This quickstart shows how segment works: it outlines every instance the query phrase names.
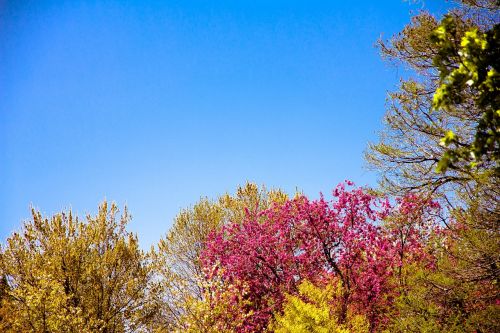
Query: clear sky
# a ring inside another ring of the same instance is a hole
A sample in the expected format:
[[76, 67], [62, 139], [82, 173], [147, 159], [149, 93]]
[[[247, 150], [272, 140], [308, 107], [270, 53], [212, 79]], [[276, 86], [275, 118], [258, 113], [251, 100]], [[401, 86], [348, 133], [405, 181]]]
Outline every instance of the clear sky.
[[[142, 1], [5, 1], [0, 0], [0, 241], [4, 239], [30, 216], [30, 205], [49, 215], [69, 207], [80, 215], [96, 212], [97, 206], [104, 198], [128, 206], [134, 218], [130, 226], [145, 247], [153, 244], [167, 231], [178, 211], [193, 204], [202, 196], [214, 197], [233, 190], [247, 180], [292, 192], [299, 189], [312, 196], [330, 191], [341, 180], [350, 179], [361, 185], [375, 185], [375, 175], [366, 170], [362, 155], [368, 141], [373, 141], [381, 128], [387, 91], [395, 87], [401, 73], [381, 60], [374, 45], [382, 33], [387, 37], [400, 30], [409, 20], [411, 10], [419, 10], [423, 6], [397, 0], [384, 1], [242, 0], [192, 1], [188, 0]], [[444, 1], [428, 1], [432, 12], [444, 11]]]

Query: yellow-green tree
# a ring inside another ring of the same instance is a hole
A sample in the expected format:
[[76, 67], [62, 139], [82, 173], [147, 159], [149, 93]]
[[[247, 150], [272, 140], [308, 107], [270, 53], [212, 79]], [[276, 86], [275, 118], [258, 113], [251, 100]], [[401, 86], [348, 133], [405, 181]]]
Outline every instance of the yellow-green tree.
[[[176, 217], [172, 227], [160, 241], [154, 253], [155, 268], [160, 278], [162, 289], [162, 297], [164, 304], [163, 312], [164, 324], [171, 331], [177, 330], [183, 332], [188, 329], [193, 330], [198, 322], [201, 326], [202, 320], [196, 317], [206, 315], [199, 309], [210, 304], [206, 302], [205, 278], [200, 266], [199, 257], [205, 242], [209, 234], [226, 223], [243, 221], [245, 214], [256, 214], [260, 211], [269, 207], [271, 203], [282, 203], [288, 198], [282, 191], [259, 188], [255, 183], [247, 183], [243, 186], [239, 186], [234, 195], [225, 194], [214, 200], [203, 198], [191, 208], [183, 210]], [[197, 327], [201, 331], [203, 331], [201, 327]]]
[[476, 225], [477, 220], [489, 221], [491, 217], [484, 216], [485, 212], [472, 205], [468, 209], [454, 212], [455, 222], [440, 235], [433, 235], [428, 244], [437, 260], [431, 269], [421, 264], [410, 265], [406, 268], [404, 289], [395, 302], [396, 308], [390, 328], [390, 332], [500, 332], [500, 306], [496, 303], [500, 296], [500, 290], [498, 286], [500, 242], [500, 234], [495, 230]]
[[126, 209], [118, 216], [118, 206], [104, 202], [100, 207], [96, 216], [89, 216], [83, 221], [72, 215], [71, 211], [46, 218], [33, 209], [32, 220], [25, 223], [21, 231], [14, 233], [0, 249], [0, 275], [5, 283], [1, 304], [1, 324], [2, 332], [94, 332], [113, 333], [154, 331], [154, 320], [158, 307], [155, 301], [155, 287], [152, 280], [153, 275], [147, 257], [139, 247], [137, 236], [125, 230], [130, 217]]
[[349, 314], [346, 324], [340, 325], [336, 314], [334, 300], [335, 293], [340, 293], [335, 283], [330, 283], [325, 286], [317, 286], [309, 281], [305, 280], [299, 286], [299, 291], [298, 295], [288, 295], [283, 309], [283, 313], [276, 314], [274, 322], [270, 326], [270, 331], [279, 333], [358, 333], [369, 332], [369, 324], [364, 316]]

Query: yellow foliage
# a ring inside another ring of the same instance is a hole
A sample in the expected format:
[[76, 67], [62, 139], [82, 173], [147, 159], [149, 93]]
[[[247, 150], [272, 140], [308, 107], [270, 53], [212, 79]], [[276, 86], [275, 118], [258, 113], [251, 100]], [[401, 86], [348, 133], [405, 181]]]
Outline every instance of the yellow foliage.
[[118, 208], [105, 202], [99, 208], [98, 216], [88, 216], [85, 222], [73, 217], [71, 212], [58, 214], [49, 219], [43, 218], [40, 213], [33, 211], [33, 220], [26, 223], [21, 231], [12, 235], [5, 246], [0, 249], [0, 276], [3, 277], [0, 315], [1, 319], [0, 327], [2, 332], [99, 332], [115, 333], [151, 331], [150, 320], [156, 313], [156, 306], [154, 300], [155, 289], [152, 280], [152, 273], [145, 254], [139, 248], [136, 236], [124, 230], [130, 218], [126, 210], [121, 217], [117, 218]]
[[276, 314], [274, 322], [271, 323], [270, 330], [277, 333], [360, 333], [369, 332], [369, 324], [365, 317], [358, 315], [349, 314], [347, 324], [343, 325], [339, 323], [332, 304], [334, 297], [338, 292], [337, 284], [331, 283], [323, 287], [319, 287], [308, 281], [304, 281], [299, 286], [299, 295], [288, 295], [284, 306], [282, 314]]

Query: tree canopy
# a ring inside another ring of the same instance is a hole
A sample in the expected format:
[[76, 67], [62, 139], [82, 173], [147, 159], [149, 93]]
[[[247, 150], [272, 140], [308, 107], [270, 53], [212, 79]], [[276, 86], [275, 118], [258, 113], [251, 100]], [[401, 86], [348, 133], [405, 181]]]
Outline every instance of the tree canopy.
[[125, 229], [130, 218], [126, 209], [120, 217], [116, 205], [104, 202], [100, 207], [97, 216], [87, 216], [85, 222], [73, 216], [71, 211], [44, 218], [38, 211], [33, 211], [32, 220], [25, 223], [22, 230], [13, 234], [0, 249], [0, 275], [2, 279], [1, 300], [2, 309], [1, 324], [2, 332], [99, 332], [111, 333], [132, 332], [143, 332], [151, 330], [150, 321], [157, 313], [153, 275], [147, 256], [139, 247], [137, 237]]

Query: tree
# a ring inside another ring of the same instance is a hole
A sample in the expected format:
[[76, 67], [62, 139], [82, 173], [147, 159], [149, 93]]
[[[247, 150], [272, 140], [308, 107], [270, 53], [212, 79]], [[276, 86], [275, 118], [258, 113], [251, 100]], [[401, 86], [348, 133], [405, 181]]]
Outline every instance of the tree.
[[[208, 238], [205, 250], [201, 253], [201, 259], [208, 281], [215, 281], [217, 287], [221, 284], [238, 292], [237, 301], [245, 306], [236, 307], [238, 311], [226, 315], [239, 326], [233, 327], [234, 332], [259, 332], [265, 330], [274, 313], [280, 312], [287, 295], [296, 295], [301, 281], [306, 279], [314, 283], [327, 280], [339, 287], [332, 306], [338, 326], [347, 325], [348, 314], [365, 316], [372, 332], [384, 326], [386, 319], [384, 312], [391, 306], [392, 300], [398, 293], [393, 277], [398, 268], [402, 265], [398, 251], [398, 243], [391, 232], [382, 229], [381, 222], [391, 211], [389, 202], [379, 200], [362, 189], [346, 190], [342, 183], [334, 191], [335, 200], [328, 202], [323, 197], [315, 201], [299, 196], [280, 205], [275, 205], [259, 213], [257, 217], [250, 215], [241, 223], [234, 223], [223, 227]], [[417, 242], [410, 241], [406, 244], [409, 253], [420, 252]], [[220, 302], [227, 303], [226, 297], [220, 299], [216, 291], [211, 301], [214, 307], [218, 307]], [[396, 210], [401, 208], [412, 211], [412, 205], [399, 205]]]
[[271, 331], [278, 333], [307, 333], [311, 332], [318, 333], [369, 333], [369, 325], [366, 319], [361, 315], [357, 315], [352, 318], [349, 316], [347, 325], [338, 325], [338, 319], [331, 310], [331, 304], [335, 297], [336, 287], [334, 283], [327, 283], [326, 286], [317, 286], [305, 279], [299, 286], [297, 295], [286, 295], [286, 299], [283, 309], [283, 313], [276, 314], [274, 320], [271, 325]]
[[480, 220], [483, 213], [474, 206], [470, 206], [467, 210], [456, 211], [452, 223], [438, 232], [430, 234], [427, 242], [428, 252], [432, 253], [435, 259], [432, 265], [423, 265], [414, 260], [412, 265], [407, 265], [404, 293], [399, 296], [395, 304], [397, 314], [393, 318], [390, 328], [390, 332], [496, 332], [500, 330], [500, 307], [498, 303], [500, 292], [498, 287], [500, 240], [498, 231], [475, 227], [476, 220]]
[[403, 30], [388, 42], [380, 41], [382, 54], [395, 63], [410, 69], [410, 79], [402, 80], [399, 91], [388, 94], [389, 108], [385, 117], [386, 125], [379, 142], [371, 145], [367, 156], [368, 162], [382, 173], [382, 189], [394, 193], [405, 193], [418, 191], [425, 196], [440, 196], [445, 208], [439, 217], [444, 228], [443, 232], [428, 241], [429, 250], [437, 259], [434, 267], [417, 266], [407, 277], [408, 290], [398, 299], [397, 306], [399, 315], [395, 317], [393, 331], [462, 331], [493, 332], [499, 330], [488, 318], [496, 318], [500, 310], [496, 303], [499, 296], [498, 279], [500, 260], [498, 255], [500, 210], [498, 199], [500, 195], [498, 160], [499, 144], [499, 91], [498, 78], [499, 58], [498, 31], [500, 3], [492, 0], [463, 0], [440, 20], [426, 12], [419, 12]]
[[[370, 145], [366, 157], [371, 166], [382, 172], [381, 184], [384, 190], [394, 193], [405, 193], [412, 190], [423, 190], [446, 195], [448, 200], [462, 199], [465, 194], [470, 195], [476, 188], [493, 182], [498, 186], [498, 175], [491, 171], [496, 167], [495, 159], [489, 158], [482, 162], [477, 160], [475, 164], [483, 164], [482, 168], [471, 170], [469, 157], [463, 159], [469, 149], [476, 149], [478, 159], [482, 156], [494, 157], [498, 148], [498, 105], [497, 44], [498, 4], [497, 1], [460, 1], [460, 5], [452, 11], [442, 23], [428, 12], [422, 12], [412, 18], [411, 23], [389, 41], [380, 41], [379, 45], [383, 56], [398, 65], [402, 65], [410, 71], [410, 79], [402, 80], [398, 91], [390, 93], [388, 99], [388, 110], [385, 118], [386, 126], [381, 134], [379, 143]], [[450, 145], [465, 148], [458, 150], [449, 149]], [[478, 75], [477, 79], [469, 86], [473, 75]], [[465, 46], [459, 45], [462, 40]]]
[[206, 297], [204, 289], [204, 275], [202, 271], [199, 257], [204, 247], [209, 234], [225, 225], [232, 223], [241, 223], [247, 213], [256, 216], [257, 212], [267, 208], [273, 202], [283, 202], [287, 196], [279, 190], [267, 190], [252, 183], [247, 183], [243, 186], [238, 187], [235, 195], [226, 194], [213, 201], [206, 198], [203, 198], [191, 208], [181, 211], [177, 216], [172, 227], [164, 238], [162, 238], [153, 254], [155, 264], [155, 268], [162, 285], [162, 298], [164, 302], [164, 325], [171, 331], [178, 330], [183, 332], [193, 328], [196, 323], [202, 323], [200, 311], [201, 303]]
[[99, 208], [97, 216], [87, 216], [86, 222], [75, 218], [71, 212], [58, 214], [50, 218], [45, 218], [33, 209], [32, 220], [25, 223], [22, 230], [13, 234], [0, 251], [0, 276], [3, 276], [7, 286], [6, 296], [2, 298], [2, 308], [8, 311], [3, 319], [2, 328], [5, 332], [94, 332], [112, 333], [152, 331], [157, 308], [152, 271], [145, 254], [140, 250], [136, 236], [126, 231], [126, 226], [130, 219], [127, 209], [117, 218], [118, 210], [117, 205], [104, 203]]

